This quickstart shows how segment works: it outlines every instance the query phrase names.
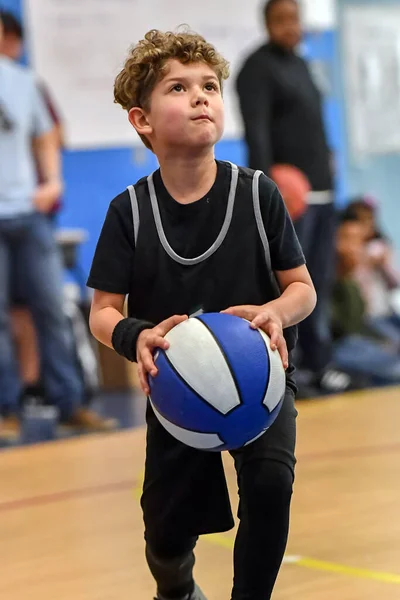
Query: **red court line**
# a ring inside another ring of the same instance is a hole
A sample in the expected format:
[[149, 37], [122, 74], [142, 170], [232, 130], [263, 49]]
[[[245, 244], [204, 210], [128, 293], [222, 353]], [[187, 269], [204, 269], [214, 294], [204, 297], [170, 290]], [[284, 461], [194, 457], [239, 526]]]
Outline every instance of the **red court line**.
[[22, 498], [15, 500], [0, 502], [0, 511], [8, 511], [47, 505], [65, 501], [74, 498], [85, 498], [115, 492], [129, 490], [133, 488], [135, 484], [135, 480], [129, 480], [89, 487], [69, 490], [36, 496]]
[[[0, 502], [0, 512], [5, 511], [17, 510], [37, 506], [43, 506], [65, 501], [74, 498], [83, 498], [122, 491], [134, 489], [137, 482], [133, 480], [122, 481], [95, 486], [75, 489], [35, 496]], [[400, 451], [400, 443], [395, 443], [379, 446], [370, 446], [355, 448], [346, 448], [317, 453], [304, 454], [298, 456], [299, 462], [305, 462], [330, 458], [353, 458], [370, 456]]]

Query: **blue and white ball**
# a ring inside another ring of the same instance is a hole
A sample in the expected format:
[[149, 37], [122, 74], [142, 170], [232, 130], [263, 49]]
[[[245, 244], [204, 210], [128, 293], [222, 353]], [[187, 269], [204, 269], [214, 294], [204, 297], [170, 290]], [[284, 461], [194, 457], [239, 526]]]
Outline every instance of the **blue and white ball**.
[[167, 351], [159, 350], [154, 357], [159, 372], [155, 378], [150, 378], [150, 400], [156, 416], [167, 431], [177, 439], [187, 445], [201, 450], [216, 451], [237, 449], [256, 440], [269, 428], [278, 415], [285, 392], [285, 373], [279, 353], [271, 350], [269, 337], [261, 330], [251, 328], [249, 322], [239, 317], [218, 313], [209, 313], [196, 317], [192, 317], [172, 329], [165, 337], [171, 345]]

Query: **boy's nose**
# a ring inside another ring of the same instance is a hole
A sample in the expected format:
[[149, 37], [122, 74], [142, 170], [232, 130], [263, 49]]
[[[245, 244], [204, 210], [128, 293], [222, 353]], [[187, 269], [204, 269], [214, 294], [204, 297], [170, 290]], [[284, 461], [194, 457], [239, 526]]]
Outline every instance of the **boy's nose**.
[[199, 93], [196, 100], [196, 106], [198, 106], [204, 104], [208, 106], [209, 103], [208, 100], [207, 96], [203, 93]]
[[207, 96], [202, 89], [199, 89], [194, 93], [193, 98], [193, 104], [194, 106], [198, 106], [203, 104], [207, 106], [208, 106], [209, 102]]

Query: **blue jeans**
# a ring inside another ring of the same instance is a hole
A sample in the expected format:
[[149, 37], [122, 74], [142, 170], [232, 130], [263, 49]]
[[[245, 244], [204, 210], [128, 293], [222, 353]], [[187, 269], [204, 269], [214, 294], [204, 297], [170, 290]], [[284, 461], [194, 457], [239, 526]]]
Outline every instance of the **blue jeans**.
[[21, 291], [35, 322], [41, 355], [41, 367], [45, 389], [50, 403], [59, 407], [61, 419], [68, 419], [83, 401], [83, 386], [78, 375], [73, 345], [72, 333], [63, 310], [63, 271], [58, 249], [53, 237], [53, 230], [47, 217], [41, 214], [35, 213], [10, 219], [0, 219], [0, 407], [3, 414], [17, 411], [21, 386], [11, 337], [9, 316], [10, 302], [10, 279], [17, 278], [16, 287]]
[[336, 364], [341, 368], [346, 371], [362, 374], [368, 376], [375, 382], [387, 383], [390, 384], [400, 383], [400, 356], [393, 351], [383, 346], [378, 342], [372, 339], [359, 335], [349, 335], [337, 341], [334, 347], [334, 359]]

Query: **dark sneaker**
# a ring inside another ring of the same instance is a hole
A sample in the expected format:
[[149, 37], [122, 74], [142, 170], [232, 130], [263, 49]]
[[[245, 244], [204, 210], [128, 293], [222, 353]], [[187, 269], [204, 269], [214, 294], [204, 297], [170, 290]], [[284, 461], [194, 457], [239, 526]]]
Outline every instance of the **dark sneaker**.
[[[197, 585], [196, 583], [193, 592], [189, 595], [188, 595], [181, 599], [179, 600], [207, 600], [207, 599], [203, 593]], [[167, 600], [159, 595], [153, 600]]]

